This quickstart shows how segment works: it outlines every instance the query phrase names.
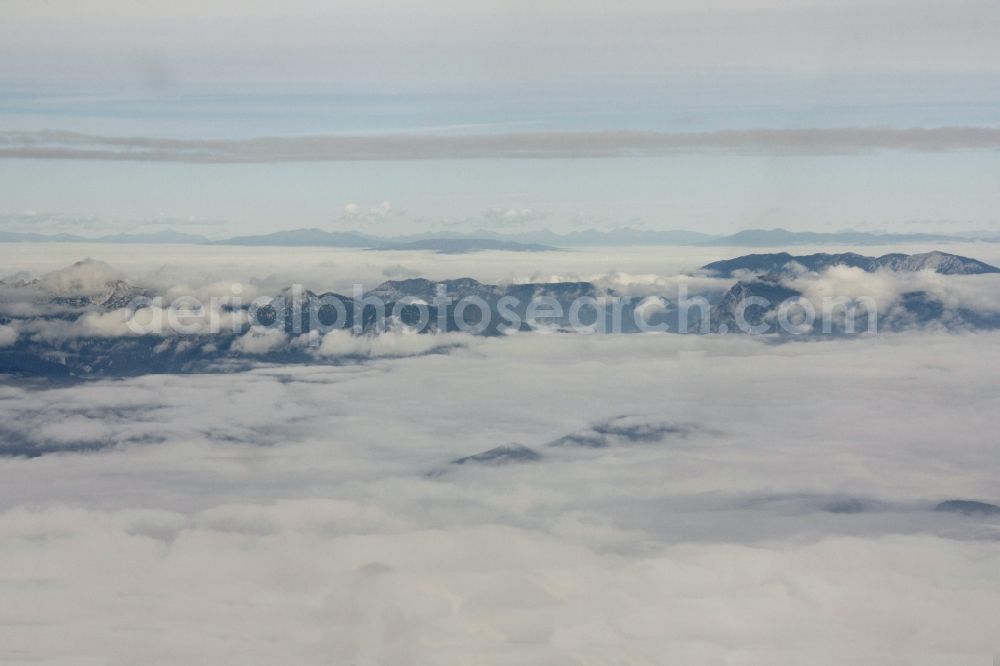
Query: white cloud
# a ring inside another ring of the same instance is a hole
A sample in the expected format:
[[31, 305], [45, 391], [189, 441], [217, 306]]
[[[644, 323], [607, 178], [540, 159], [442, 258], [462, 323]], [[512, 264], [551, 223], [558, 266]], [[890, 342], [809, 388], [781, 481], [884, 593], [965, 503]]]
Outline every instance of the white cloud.
[[383, 201], [366, 209], [360, 204], [352, 202], [348, 203], [343, 206], [343, 216], [346, 220], [358, 222], [363, 221], [372, 222], [384, 220], [392, 215], [394, 211], [391, 203], [387, 201]]
[[6, 325], [0, 325], [0, 348], [1, 348], [13, 345], [18, 340], [18, 332], [16, 328]]
[[[1000, 336], [897, 335], [878, 339], [772, 345], [749, 339], [665, 336], [512, 336], [443, 355], [373, 360], [362, 365], [271, 367], [230, 375], [165, 375], [36, 390], [0, 387], [0, 422], [23, 439], [44, 438], [53, 446], [111, 443], [102, 453], [0, 459], [0, 566], [7, 582], [0, 618], [0, 656], [25, 654], [55, 662], [205, 659], [246, 663], [496, 663], [713, 662], [842, 664], [897, 659], [911, 663], [964, 663], [995, 651], [999, 594], [995, 522], [930, 512], [938, 500], [957, 497], [995, 500], [994, 446], [980, 435], [990, 427], [995, 388], [990, 367]], [[559, 437], [628, 413], [616, 423], [642, 426], [640, 415], [707, 426], [684, 437], [615, 445], [607, 449], [545, 446]], [[429, 476], [454, 458], [515, 441], [543, 452], [539, 463], [490, 467], [465, 466]], [[830, 513], [823, 505], [843, 496], [877, 499], [880, 509], [856, 514]]]
[[[137, 335], [139, 331], [144, 329], [134, 330], [129, 326], [130, 314], [127, 309], [120, 309], [107, 312], [89, 311], [75, 319], [31, 319], [17, 322], [16, 326], [22, 335], [38, 340], [55, 341], [75, 338], [92, 337], [105, 338], [131, 336]], [[152, 321], [153, 316], [162, 316], [162, 309], [145, 308], [135, 312], [136, 322]], [[151, 333], [156, 329], [149, 328]]]
[[58, 295], [88, 295], [99, 294], [105, 290], [109, 282], [119, 278], [119, 274], [106, 263], [92, 259], [85, 259], [65, 268], [47, 273], [41, 276], [39, 287]]
[[379, 204], [370, 208], [369, 213], [373, 216], [383, 218], [389, 215], [393, 209], [391, 204], [387, 201], [384, 201]]
[[278, 350], [286, 346], [289, 341], [289, 336], [281, 329], [268, 329], [260, 330], [252, 329], [233, 341], [232, 350], [249, 354], [262, 354]]
[[480, 221], [475, 219], [467, 221], [483, 224], [489, 228], [500, 228], [521, 226], [547, 218], [551, 215], [545, 212], [537, 211], [529, 207], [515, 208], [493, 208], [486, 209]]
[[388, 357], [399, 357], [423, 354], [434, 351], [467, 346], [476, 342], [474, 338], [461, 334], [421, 334], [390, 330], [378, 335], [356, 335], [346, 330], [335, 330], [324, 335], [316, 353], [322, 356], [332, 357], [341, 356]]
[[87, 443], [93, 441], [100, 441], [109, 437], [113, 431], [113, 427], [97, 419], [79, 416], [65, 418], [42, 424], [35, 433], [40, 440], [54, 442], [60, 444]]
[[996, 276], [990, 275], [954, 276], [942, 275], [930, 270], [913, 273], [902, 273], [885, 270], [869, 273], [854, 267], [836, 266], [817, 274], [806, 273], [785, 282], [791, 287], [800, 291], [818, 307], [826, 299], [841, 297], [851, 299], [866, 297], [873, 299], [882, 311], [886, 311], [906, 293], [922, 291], [944, 304], [948, 309], [967, 308], [982, 312], [1000, 313], [1000, 293], [996, 288]]
[[[163, 307], [154, 305], [133, 310], [124, 308], [108, 311], [87, 311], [75, 319], [36, 318], [19, 321], [12, 325], [19, 333], [34, 339], [52, 342], [80, 338], [110, 338], [146, 335], [165, 336], [197, 334], [227, 334], [244, 332], [248, 321], [246, 311], [223, 310], [218, 303], [208, 303], [200, 310], [181, 307]], [[260, 348], [262, 342], [248, 343], [251, 347]]]
[[[362, 505], [310, 500], [263, 505], [247, 504], [186, 515], [159, 511], [12, 510], [0, 516], [0, 530], [10, 547], [0, 557], [8, 576], [32, 575], [45, 585], [13, 587], [6, 595], [1, 632], [7, 653], [31, 652], [59, 661], [83, 658], [166, 664], [184, 658], [264, 664], [287, 659], [299, 663], [539, 663], [601, 663], [623, 659], [636, 663], [710, 663], [728, 659], [735, 650], [747, 662], [792, 665], [808, 653], [812, 664], [863, 662], [887, 653], [914, 663], [962, 663], [991, 653], [995, 619], [997, 551], [989, 545], [917, 536], [868, 541], [833, 537], [774, 548], [707, 543], [656, 549], [630, 558], [568, 543], [532, 529], [491, 526], [426, 532], [393, 525]], [[940, 583], [971, 575], [980, 581], [975, 587]], [[86, 616], [72, 609], [86, 605]]]

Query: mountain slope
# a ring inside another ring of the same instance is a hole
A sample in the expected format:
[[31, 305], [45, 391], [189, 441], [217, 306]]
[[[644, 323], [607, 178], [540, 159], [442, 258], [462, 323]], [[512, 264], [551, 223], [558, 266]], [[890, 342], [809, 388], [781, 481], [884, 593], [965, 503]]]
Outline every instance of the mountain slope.
[[736, 277], [742, 274], [754, 274], [793, 275], [806, 271], [819, 272], [835, 266], [846, 266], [859, 268], [869, 273], [882, 269], [900, 272], [913, 272], [929, 270], [945, 275], [964, 275], [1000, 273], [1000, 269], [975, 259], [937, 251], [924, 253], [911, 255], [896, 253], [873, 257], [853, 253], [794, 255], [786, 252], [763, 254], [753, 254], [706, 264], [701, 268], [720, 277]]

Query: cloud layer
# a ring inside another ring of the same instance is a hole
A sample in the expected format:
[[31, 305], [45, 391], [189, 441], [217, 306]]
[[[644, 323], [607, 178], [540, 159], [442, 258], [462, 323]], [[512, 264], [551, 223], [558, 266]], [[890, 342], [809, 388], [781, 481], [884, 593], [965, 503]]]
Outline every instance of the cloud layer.
[[997, 150], [1000, 146], [1000, 127], [953, 127], [919, 128], [858, 127], [817, 129], [761, 129], [702, 132], [605, 131], [513, 133], [481, 135], [447, 135], [401, 134], [358, 136], [321, 135], [297, 137], [217, 140], [95, 136], [70, 132], [0, 132], [0, 159], [80, 159], [129, 161], [205, 163], [261, 163], [382, 160], [525, 159], [637, 157], [704, 152], [775, 155], [788, 154], [820, 155], [843, 154], [882, 150], [902, 150], [928, 152], [975, 149]]
[[[934, 512], [937, 502], [962, 498], [996, 502], [995, 448], [988, 438], [996, 395], [990, 366], [1000, 335], [926, 335], [774, 346], [756, 340], [662, 336], [516, 336], [445, 354], [344, 366], [263, 367], [235, 375], [154, 376], [52, 388], [0, 387], [0, 420], [24, 440], [89, 452], [0, 459], [0, 556], [5, 602], [0, 612], [0, 656], [11, 659], [173, 662], [209, 658], [217, 661], [388, 664], [676, 662], [768, 664], [914, 663], [975, 663], [995, 650], [999, 596], [996, 518]], [[542, 459], [519, 465], [449, 465], [454, 459], [514, 443], [544, 451]], [[546, 446], [567, 437], [598, 439], [607, 446]]]
[[[335, 332], [322, 341], [323, 365], [256, 363], [252, 353], [240, 372], [135, 377], [72, 383], [0, 381], [0, 660], [66, 663], [225, 663], [488, 664], [707, 663], [799, 665], [988, 663], [999, 634], [998, 515], [934, 510], [944, 501], [999, 503], [994, 431], [999, 333], [933, 334], [927, 332], [782, 344], [747, 337], [644, 335], [513, 335], [498, 339], [392, 335], [361, 340]], [[333, 286], [357, 276], [376, 279], [397, 262], [420, 274], [518, 277], [533, 273], [532, 258], [350, 252], [198, 249], [144, 256], [129, 248], [92, 248], [121, 274], [93, 261], [48, 275], [42, 282], [70, 293], [94, 291], [105, 274], [144, 277], [175, 293], [232, 294], [226, 275], [247, 279], [247, 296], [298, 277]], [[699, 248], [676, 254], [643, 247], [632, 251], [559, 253], [546, 266], [555, 278], [585, 275], [638, 296], [674, 284], [673, 273], [724, 256], [726, 250]], [[891, 300], [909, 286], [997, 307], [990, 285], [974, 277], [894, 276], [841, 269], [791, 279], [813, 297], [854, 288]], [[8, 270], [70, 263], [57, 247], [39, 259], [27, 245], [9, 253]], [[286, 343], [283, 335], [242, 340], [248, 353]]]

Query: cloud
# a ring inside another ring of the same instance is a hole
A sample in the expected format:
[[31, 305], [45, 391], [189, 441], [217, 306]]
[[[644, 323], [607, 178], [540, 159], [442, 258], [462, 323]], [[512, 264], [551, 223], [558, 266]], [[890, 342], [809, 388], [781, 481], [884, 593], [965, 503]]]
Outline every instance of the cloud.
[[535, 210], [531, 208], [489, 208], [484, 211], [481, 220], [468, 220], [467, 222], [475, 221], [481, 224], [485, 224], [490, 228], [502, 228], [523, 226], [550, 217], [550, 213]]
[[16, 328], [6, 325], [0, 325], [0, 348], [11, 346], [18, 340], [18, 334]]
[[386, 266], [381, 273], [384, 277], [391, 279], [402, 279], [420, 277], [421, 274], [419, 270], [400, 264]]
[[[106, 312], [91, 311], [84, 313], [75, 319], [50, 318], [42, 319], [31, 319], [18, 321], [15, 325], [21, 335], [32, 339], [53, 342], [76, 338], [112, 338], [134, 336], [140, 332], [132, 329], [128, 324], [133, 315], [125, 308]], [[162, 317], [162, 309], [143, 308], [135, 313], [136, 322], [141, 323], [152, 321], [154, 317]], [[158, 334], [162, 335], [166, 332], [161, 330]]]
[[316, 352], [320, 356], [326, 357], [349, 356], [358, 356], [375, 358], [382, 357], [402, 357], [429, 353], [459, 347], [464, 347], [477, 342], [468, 335], [454, 333], [420, 334], [395, 331], [388, 331], [379, 335], [355, 335], [349, 330], [335, 330], [324, 335]]
[[[926, 128], [855, 127], [838, 128], [725, 130], [709, 132], [665, 132], [616, 130], [579, 132], [548, 132], [469, 135], [394, 134], [363, 136], [338, 135], [245, 139], [165, 139], [142, 137], [110, 137], [58, 131], [0, 133], [0, 159], [83, 159], [129, 161], [202, 163], [261, 163], [377, 160], [511, 159], [635, 157], [706, 152], [775, 155], [790, 154], [831, 155], [888, 150], [934, 152], [977, 149], [1000, 150], [1000, 128], [967, 126]], [[351, 203], [344, 207], [348, 217], [362, 213], [359, 205]], [[384, 216], [392, 210], [374, 206], [369, 213]]]
[[[919, 335], [782, 345], [727, 337], [518, 335], [443, 354], [330, 366], [266, 366], [235, 374], [162, 375], [34, 388], [0, 384], [0, 422], [25, 443], [50, 447], [36, 459], [0, 458], [0, 567], [4, 572], [4, 603], [0, 610], [0, 657], [174, 664], [179, 659], [273, 663], [592, 663], [710, 663], [731, 660], [778, 665], [868, 663], [888, 656], [909, 663], [960, 663], [991, 654], [1000, 629], [996, 518], [933, 510], [940, 502], [962, 499], [997, 504], [993, 442], [981, 435], [992, 427], [995, 382], [989, 370], [1000, 335]], [[518, 441], [544, 455], [528, 465], [456, 465], [449, 474], [427, 476], [428, 468]], [[600, 448], [544, 447], [568, 433], [600, 434], [616, 445]], [[674, 438], [672, 424], [712, 424], [719, 432], [693, 430]]]
[[80, 416], [78, 417], [71, 417], [43, 424], [37, 432], [38, 439], [50, 441], [59, 444], [65, 444], [99, 442], [108, 438], [113, 431], [113, 427], [101, 420]]
[[[153, 510], [16, 509], [0, 515], [0, 529], [10, 547], [0, 558], [9, 576], [32, 572], [46, 584], [12, 586], [3, 610], [5, 651], [46, 655], [56, 661], [110, 658], [156, 664], [176, 663], [177, 657], [260, 664], [290, 659], [296, 663], [414, 663], [527, 662], [562, 663], [611, 661], [708, 663], [724, 660], [735, 648], [748, 659], [783, 666], [798, 663], [803, 651], [817, 664], [860, 662], [882, 653], [954, 663], [991, 653], [992, 607], [998, 589], [989, 569], [1000, 564], [991, 546], [917, 536], [871, 541], [832, 537], [775, 549], [711, 543], [662, 548], [627, 558], [564, 542], [534, 529], [491, 526], [427, 531], [379, 526], [379, 516], [357, 503], [309, 500], [237, 505], [192, 514]], [[976, 587], [940, 584], [972, 574], [983, 580]], [[72, 610], [86, 600], [87, 616]]]
[[[999, 51], [989, 27], [998, 19], [994, 2], [966, 0], [957, 12], [937, 1], [915, 0], [902, 12], [898, 0], [872, 0], [859, 12], [857, 3], [844, 0], [714, 0], [628, 1], [611, 7], [599, 2], [494, 3], [418, 2], [363, 3], [352, 0], [332, 7], [268, 1], [214, 4], [211, 13], [194, 1], [159, 9], [148, 2], [129, 7], [103, 0], [83, 9], [65, 0], [42, 4], [11, 0], [0, 26], [0, 43], [5, 49], [0, 72], [6, 80], [26, 78], [75, 91], [90, 83], [88, 98], [120, 102], [122, 86], [160, 92], [165, 82], [177, 82], [179, 89], [228, 85], [244, 90], [367, 90], [377, 94], [460, 92], [497, 95], [496, 113], [525, 98], [535, 99], [541, 91], [590, 93], [581, 106], [603, 97], [608, 109], [613, 95], [666, 89], [682, 103], [707, 89], [732, 98], [785, 102], [798, 91], [803, 103], [843, 99], [842, 92], [870, 85], [873, 72], [899, 97], [912, 101], [914, 79], [925, 85], [920, 100], [953, 101], [956, 87], [969, 96], [977, 84], [966, 80], [968, 73], [991, 73]], [[785, 75], [771, 88], [781, 96], [749, 95], [742, 91], [759, 89], [759, 79], [772, 71]], [[825, 82], [820, 96], [815, 90], [815, 81]]]
[[[218, 303], [200, 310], [156, 306], [142, 307], [132, 311], [128, 307], [107, 311], [87, 311], [74, 318], [35, 318], [16, 321], [10, 325], [20, 334], [33, 339], [57, 343], [73, 339], [100, 338], [117, 338], [146, 336], [173, 337], [186, 335], [207, 334], [224, 336], [244, 331], [248, 322], [246, 311], [234, 311], [221, 308]], [[236, 341], [234, 350], [255, 354], [270, 351], [269, 346], [278, 344], [276, 338], [270, 335], [254, 337], [249, 333]]]
[[367, 207], [355, 202], [349, 202], [343, 206], [340, 218], [340, 223], [359, 225], [357, 224], [376, 223], [383, 222], [397, 216], [401, 215], [404, 211], [398, 211], [394, 209], [391, 203], [386, 200], [378, 204]]
[[784, 281], [786, 285], [801, 292], [819, 309], [825, 299], [841, 298], [854, 299], [867, 297], [875, 300], [880, 312], [888, 312], [906, 293], [925, 292], [950, 310], [965, 308], [984, 313], [1000, 313], [1000, 295], [996, 288], [996, 279], [991, 275], [952, 276], [942, 275], [930, 270], [908, 273], [903, 273], [884, 270], [869, 273], [858, 268], [843, 266], [834, 266], [818, 274], [805, 272], [795, 278]]
[[289, 343], [289, 337], [282, 329], [266, 329], [262, 331], [251, 330], [236, 339], [231, 347], [233, 351], [256, 355], [263, 354], [284, 348]]
[[59, 295], [93, 295], [98, 294], [106, 290], [109, 283], [120, 278], [120, 274], [104, 262], [88, 258], [77, 262], [66, 268], [50, 272], [41, 276], [38, 286], [46, 291]]

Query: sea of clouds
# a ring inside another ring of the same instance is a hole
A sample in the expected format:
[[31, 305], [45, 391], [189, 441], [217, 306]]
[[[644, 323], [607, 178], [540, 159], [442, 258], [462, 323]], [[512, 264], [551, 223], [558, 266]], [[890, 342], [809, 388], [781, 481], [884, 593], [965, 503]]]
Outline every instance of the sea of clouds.
[[[70, 664], [283, 663], [306, 664], [985, 664], [1000, 650], [1000, 518], [935, 511], [940, 502], [957, 499], [1000, 503], [1000, 460], [994, 439], [1000, 333], [912, 333], [783, 343], [745, 336], [577, 335], [445, 336], [431, 342], [330, 337], [330, 354], [365, 346], [367, 361], [339, 365], [268, 365], [226, 374], [159, 375], [58, 385], [12, 380], [0, 383], [0, 438], [9, 454], [0, 458], [0, 661]], [[327, 279], [321, 288], [381, 275], [390, 261], [432, 278], [468, 275], [487, 280], [531, 274], [528, 257], [409, 255], [273, 250], [245, 267], [230, 252], [222, 271], [200, 250], [138, 262], [119, 249], [97, 248], [95, 255], [130, 277], [187, 275], [195, 290], [236, 275]], [[636, 284], [652, 283], [724, 255], [645, 248], [611, 258], [589, 251], [554, 255], [553, 273], [612, 274]], [[513, 444], [536, 454], [452, 462]], [[28, 257], [9, 256], [13, 270], [35, 270]], [[966, 252], [989, 262], [989, 252]]]

